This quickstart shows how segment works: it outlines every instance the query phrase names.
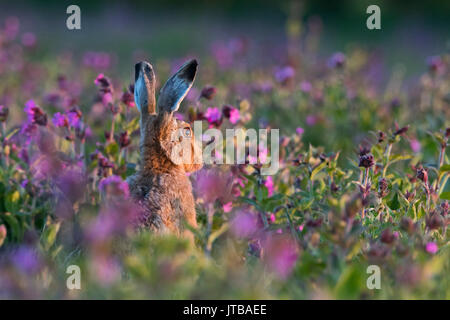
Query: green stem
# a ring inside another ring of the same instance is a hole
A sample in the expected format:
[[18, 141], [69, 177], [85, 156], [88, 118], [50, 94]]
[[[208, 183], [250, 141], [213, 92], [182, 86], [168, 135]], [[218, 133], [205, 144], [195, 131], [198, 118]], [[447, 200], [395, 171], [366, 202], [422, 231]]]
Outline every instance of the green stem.
[[214, 212], [213, 204], [208, 204], [207, 211], [207, 220], [206, 233], [205, 252], [208, 256], [212, 253], [211, 252], [212, 247], [211, 247], [209, 239], [211, 235], [212, 231], [213, 220]]
[[439, 170], [444, 164], [445, 155], [445, 151], [446, 145], [444, 144], [442, 144], [439, 157]]
[[392, 143], [388, 143], [387, 147], [386, 145], [385, 156], [385, 163], [383, 171], [383, 173], [382, 177], [384, 178], [386, 175], [387, 169], [389, 165], [389, 161], [390, 155], [392, 148]]
[[116, 115], [113, 114], [111, 127], [109, 139], [109, 142], [112, 142], [114, 140], [114, 136], [115, 124]]

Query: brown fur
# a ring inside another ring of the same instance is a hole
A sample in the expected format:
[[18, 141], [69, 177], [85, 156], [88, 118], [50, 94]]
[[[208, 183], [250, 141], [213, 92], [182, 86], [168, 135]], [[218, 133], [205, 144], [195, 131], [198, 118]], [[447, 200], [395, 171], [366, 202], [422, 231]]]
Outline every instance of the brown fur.
[[[141, 112], [148, 112], [144, 118], [141, 114], [141, 122], [143, 138], [141, 142], [141, 166], [137, 174], [129, 178], [131, 196], [144, 208], [144, 213], [140, 219], [141, 226], [160, 232], [170, 232], [182, 236], [192, 237], [191, 233], [186, 230], [185, 223], [193, 227], [197, 227], [194, 197], [192, 193], [192, 187], [187, 173], [195, 171], [201, 168], [202, 164], [191, 127], [187, 122], [176, 120], [169, 106], [158, 104], [159, 114], [154, 113], [154, 106], [146, 106], [144, 102], [141, 106]], [[152, 92], [148, 87], [154, 85], [154, 81], [146, 82], [146, 92]], [[162, 100], [161, 96], [172, 89], [168, 87], [161, 90], [160, 101]], [[177, 161], [177, 156], [183, 156], [183, 152], [188, 152], [182, 162]], [[136, 93], [136, 99], [140, 96]], [[151, 100], [146, 97], [146, 101]]]

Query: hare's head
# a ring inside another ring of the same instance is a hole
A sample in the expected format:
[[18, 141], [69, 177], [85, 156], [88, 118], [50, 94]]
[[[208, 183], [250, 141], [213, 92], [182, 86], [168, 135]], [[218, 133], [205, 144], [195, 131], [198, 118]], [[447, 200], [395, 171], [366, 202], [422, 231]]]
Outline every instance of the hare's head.
[[197, 60], [192, 60], [185, 63], [161, 88], [157, 104], [155, 96], [155, 77], [152, 66], [147, 62], [138, 62], [135, 67], [135, 87], [134, 92], [136, 104], [141, 114], [141, 159], [143, 167], [154, 171], [158, 170], [167, 171], [175, 168], [190, 172], [200, 169], [202, 165], [201, 148], [197, 146], [191, 126], [186, 122], [176, 119], [173, 115], [178, 109], [182, 101], [192, 86], [197, 69]]

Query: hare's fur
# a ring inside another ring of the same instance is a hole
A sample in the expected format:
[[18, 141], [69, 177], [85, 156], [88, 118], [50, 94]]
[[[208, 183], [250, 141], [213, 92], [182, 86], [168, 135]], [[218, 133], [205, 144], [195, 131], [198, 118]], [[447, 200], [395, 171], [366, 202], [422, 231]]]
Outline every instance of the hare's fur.
[[[140, 81], [146, 85], [135, 88], [135, 99], [141, 114], [141, 140], [140, 144], [141, 158], [140, 169], [136, 174], [128, 178], [131, 196], [143, 207], [143, 213], [139, 221], [141, 226], [160, 232], [168, 232], [193, 237], [185, 226], [197, 227], [194, 197], [192, 193], [192, 187], [187, 173], [198, 170], [202, 166], [198, 156], [198, 150], [189, 123], [175, 119], [173, 114], [178, 108], [180, 103], [190, 88], [194, 79], [197, 64], [195, 60], [187, 63], [173, 76], [169, 79], [162, 89], [158, 101], [158, 114], [155, 109], [154, 86], [154, 74], [150, 64], [143, 62], [136, 65], [136, 82]], [[174, 160], [172, 155], [174, 148], [181, 147], [182, 152], [190, 147], [190, 161], [184, 161], [180, 163]]]

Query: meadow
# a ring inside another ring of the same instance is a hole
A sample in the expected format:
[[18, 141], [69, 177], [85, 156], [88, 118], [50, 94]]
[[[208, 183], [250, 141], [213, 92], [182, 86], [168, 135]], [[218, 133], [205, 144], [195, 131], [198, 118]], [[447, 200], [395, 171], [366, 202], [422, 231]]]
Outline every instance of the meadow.
[[[421, 65], [415, 66], [421, 75], [406, 79], [404, 70], [392, 69], [387, 78], [378, 78], [377, 71], [381, 62], [376, 54], [357, 45], [325, 56], [318, 54], [317, 48], [321, 35], [320, 21], [310, 19], [302, 47], [295, 41], [299, 26], [295, 18], [287, 28], [287, 45], [275, 53], [276, 59], [268, 59], [265, 50], [256, 50], [249, 38], [233, 37], [218, 41], [198, 56], [199, 66], [197, 79], [176, 116], [189, 122], [202, 121], [204, 128], [280, 129], [280, 170], [272, 176], [262, 176], [260, 164], [209, 165], [190, 175], [194, 190], [199, 227], [193, 230], [195, 243], [169, 235], [157, 235], [134, 227], [133, 221], [138, 211], [130, 197], [126, 178], [136, 172], [139, 159], [139, 116], [133, 97], [133, 64], [124, 65], [109, 52], [86, 50], [79, 56], [68, 51], [40, 50], [40, 36], [22, 29], [19, 18], [9, 17], [0, 22], [0, 298], [47, 299], [448, 299], [450, 295], [450, 255], [448, 234], [450, 190], [450, 162], [448, 148], [450, 133], [450, 55], [448, 51], [424, 58]], [[192, 54], [175, 57], [150, 60], [157, 73], [159, 86]], [[75, 265], [81, 269], [81, 289], [67, 289], [68, 267]], [[376, 265], [380, 271], [380, 289], [368, 288], [368, 267]], [[271, 151], [261, 146], [258, 157], [267, 157]], [[136, 52], [135, 57], [148, 59], [146, 52]]]

